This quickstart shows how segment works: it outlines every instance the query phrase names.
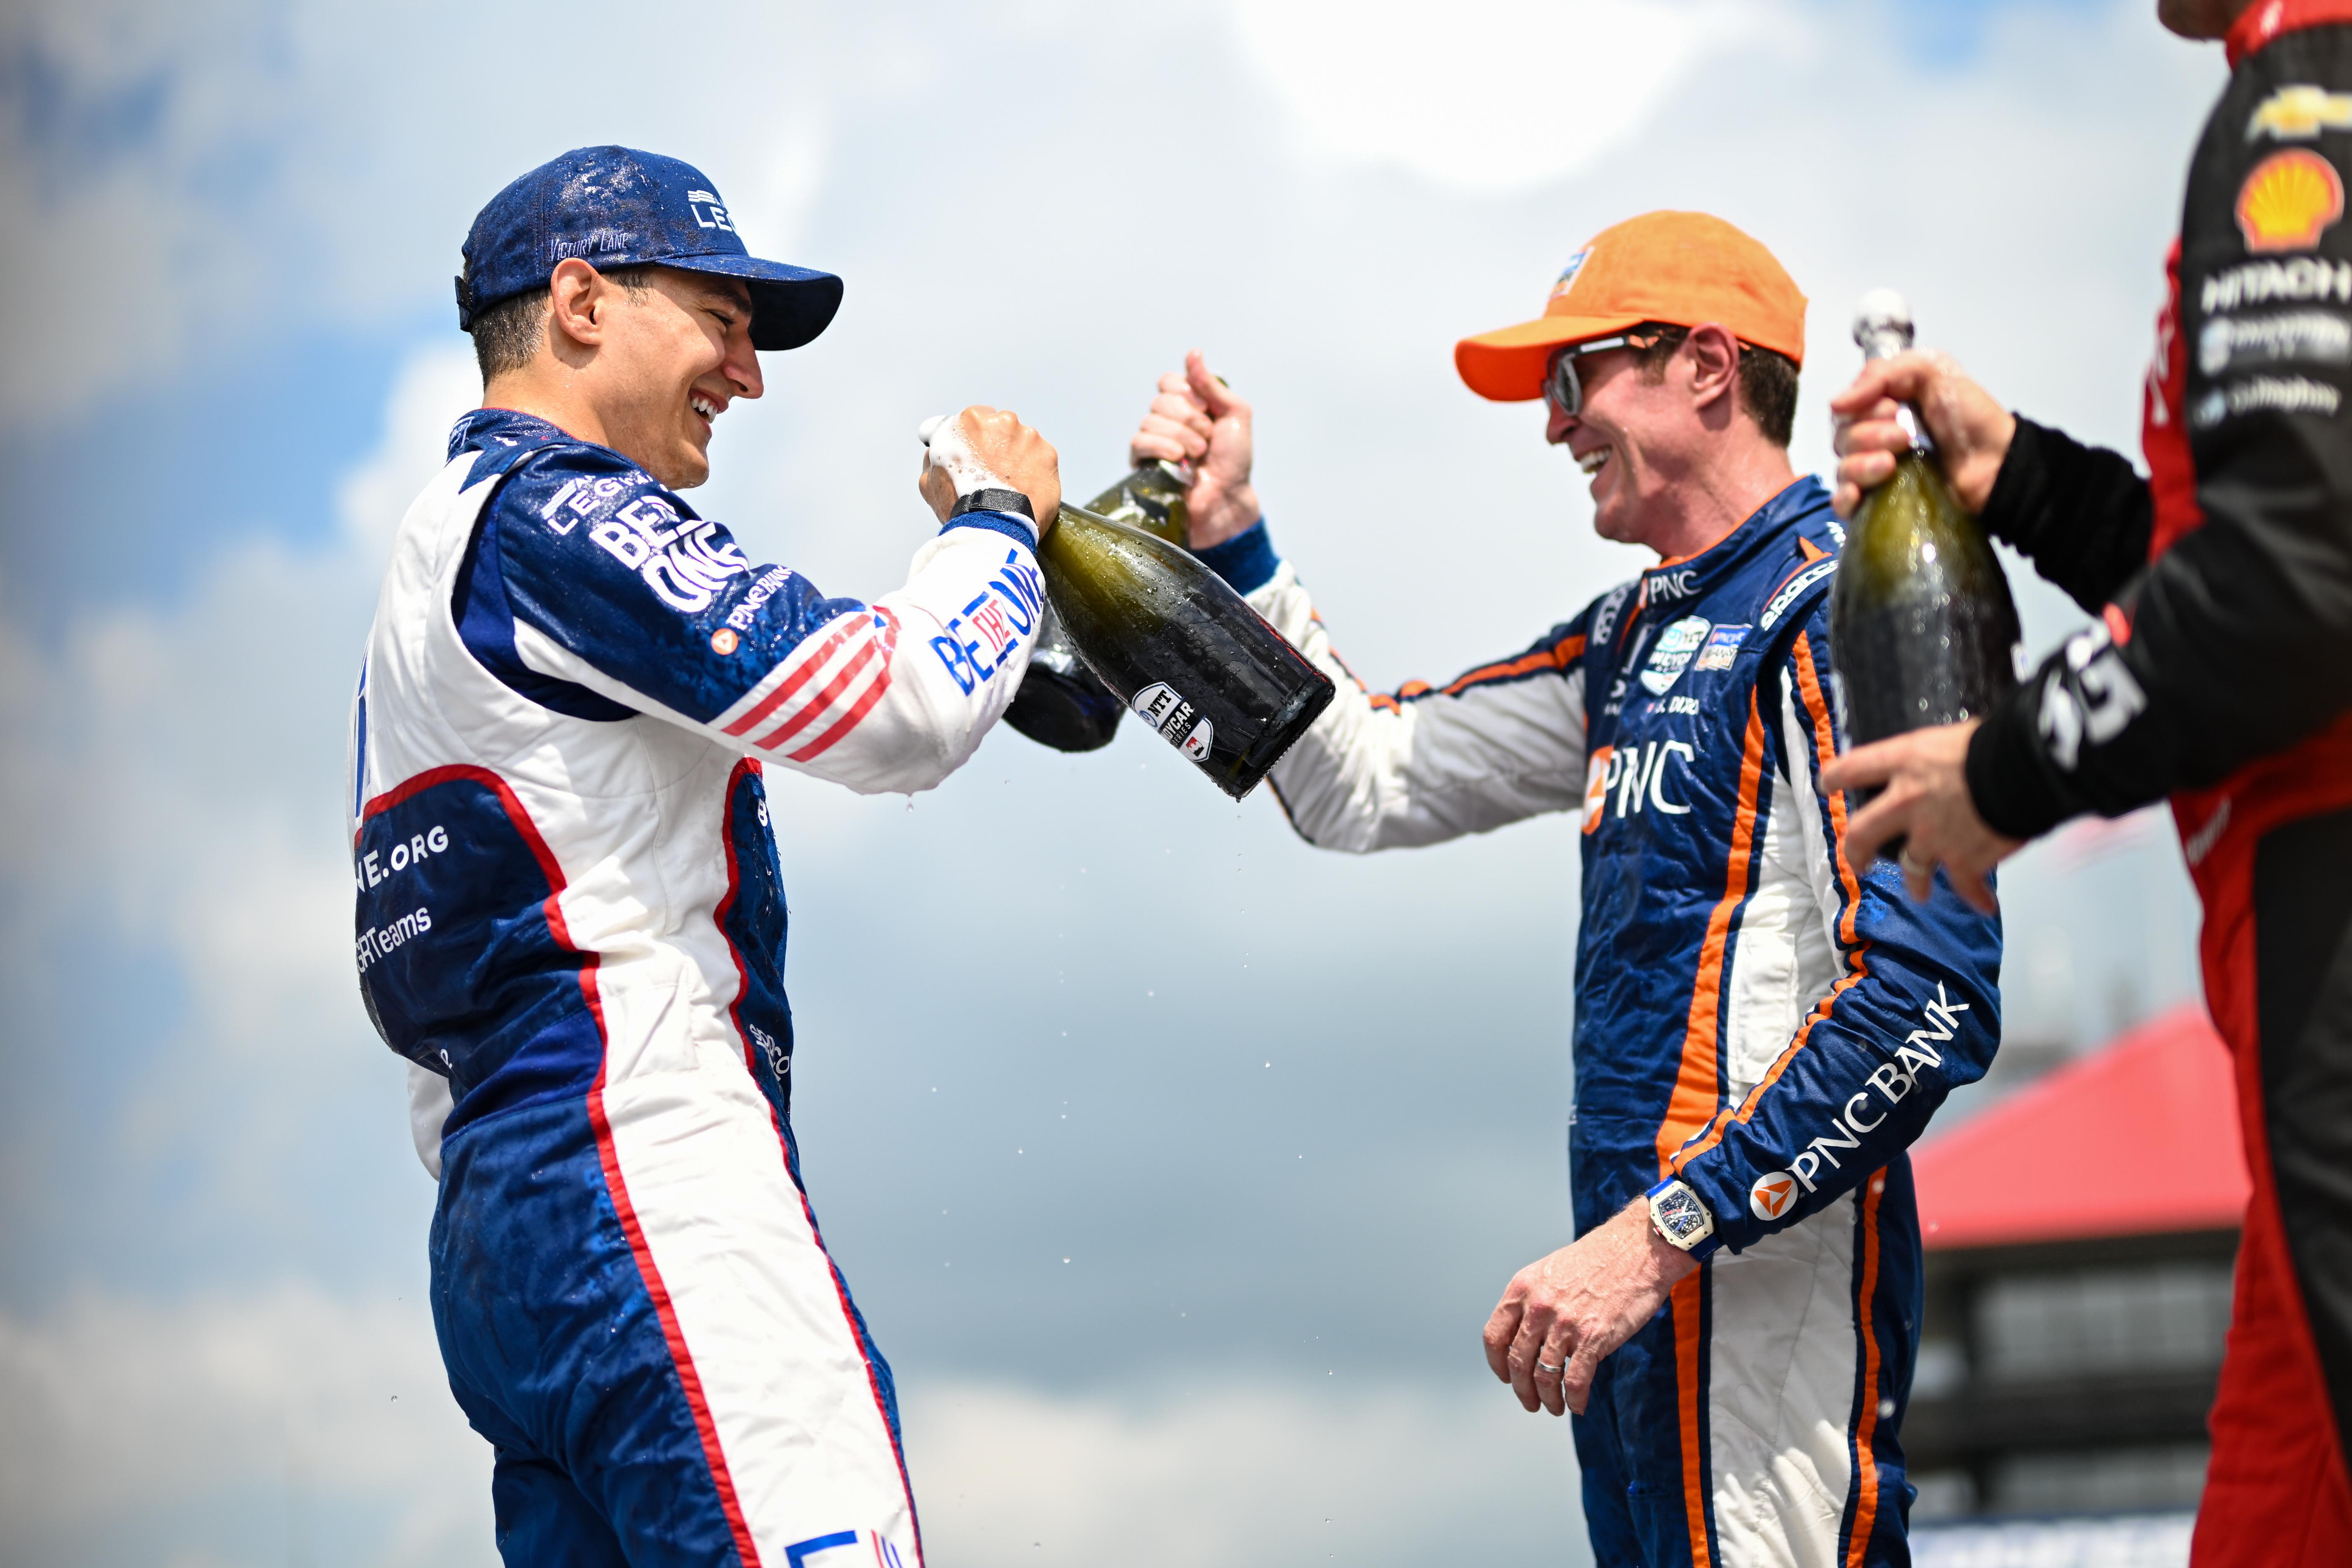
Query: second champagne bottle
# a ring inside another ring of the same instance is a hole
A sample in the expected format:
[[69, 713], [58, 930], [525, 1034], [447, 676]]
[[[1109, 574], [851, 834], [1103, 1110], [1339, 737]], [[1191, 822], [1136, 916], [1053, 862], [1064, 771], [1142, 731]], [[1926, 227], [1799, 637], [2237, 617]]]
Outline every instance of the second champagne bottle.
[[1334, 699], [1335, 685], [1214, 573], [1183, 549], [1155, 534], [1066, 504], [1039, 549], [1050, 598], [1085, 662], [1122, 701], [1235, 800], [1245, 796]]
[[[1126, 707], [1082, 660], [1049, 599], [1028, 669], [1003, 719], [1013, 730], [1047, 747], [1068, 752], [1092, 752], [1110, 743]], [[1139, 467], [1087, 503], [1085, 510], [1146, 531], [1181, 547], [1187, 542], [1186, 491], [1192, 479], [1188, 468], [1157, 461]]]
[[[2009, 585], [1985, 530], [1955, 499], [1916, 409], [1899, 411], [1914, 447], [1900, 455], [1893, 476], [1866, 494], [1848, 530], [1831, 603], [1832, 657], [1848, 742], [1856, 747], [1914, 730], [1980, 718], [2016, 685], [2013, 655], [2021, 632]], [[1882, 289], [1864, 297], [1854, 322], [1854, 338], [1870, 361], [1908, 350], [1914, 338], [1910, 311], [1900, 295]], [[1898, 858], [1904, 841], [1896, 839], [1881, 853]]]
[[[1050, 602], [1069, 644], [1112, 694], [1234, 799], [1244, 797], [1334, 699], [1336, 686], [1212, 570], [1168, 537], [1066, 503], [1036, 549]], [[1156, 477], [1153, 465], [1121, 481], [1152, 492], [1145, 520], [1182, 527], [1181, 473]], [[937, 419], [921, 431], [927, 446]]]

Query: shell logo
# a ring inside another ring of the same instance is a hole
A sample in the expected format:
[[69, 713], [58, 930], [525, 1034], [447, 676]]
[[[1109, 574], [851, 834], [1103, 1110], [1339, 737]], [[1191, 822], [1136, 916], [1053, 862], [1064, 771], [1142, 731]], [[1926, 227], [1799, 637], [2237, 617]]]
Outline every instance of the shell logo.
[[1788, 1171], [1779, 1171], [1759, 1177], [1750, 1188], [1750, 1207], [1757, 1217], [1769, 1222], [1781, 1218], [1796, 1201], [1798, 1185], [1795, 1176]]
[[2297, 251], [2314, 248], [2324, 232], [2344, 215], [2345, 195], [2342, 180], [2329, 160], [2305, 149], [2291, 149], [2273, 154], [2251, 172], [2240, 189], [2234, 213], [2249, 252], [2256, 253]]

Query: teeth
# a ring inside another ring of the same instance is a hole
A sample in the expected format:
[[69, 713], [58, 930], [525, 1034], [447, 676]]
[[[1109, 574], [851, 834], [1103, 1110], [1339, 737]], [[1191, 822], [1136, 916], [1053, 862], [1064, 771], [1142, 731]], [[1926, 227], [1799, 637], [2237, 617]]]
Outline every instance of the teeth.
[[1577, 459], [1583, 473], [1588, 476], [1597, 473], [1609, 455], [1609, 448], [1605, 447], [1594, 449]]
[[696, 412], [707, 418], [713, 419], [717, 416], [719, 410], [715, 403], [699, 396], [690, 397], [690, 405]]

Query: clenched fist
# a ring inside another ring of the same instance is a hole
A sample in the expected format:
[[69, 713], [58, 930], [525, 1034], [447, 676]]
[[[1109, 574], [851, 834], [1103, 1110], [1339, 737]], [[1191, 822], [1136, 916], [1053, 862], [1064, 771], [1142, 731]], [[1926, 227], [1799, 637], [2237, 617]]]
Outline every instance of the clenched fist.
[[1014, 413], [975, 405], [930, 428], [925, 463], [919, 479], [919, 492], [943, 522], [960, 496], [982, 489], [1006, 489], [1027, 497], [1042, 537], [1056, 519], [1061, 493], [1056, 450]]

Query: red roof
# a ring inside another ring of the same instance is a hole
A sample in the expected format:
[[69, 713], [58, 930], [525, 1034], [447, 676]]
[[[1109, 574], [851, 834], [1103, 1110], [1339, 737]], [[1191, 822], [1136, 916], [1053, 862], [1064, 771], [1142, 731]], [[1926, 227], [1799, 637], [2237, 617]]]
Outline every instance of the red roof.
[[2090, 1057], [2060, 1068], [1948, 1133], [1929, 1138], [1913, 1154], [1925, 1246], [1948, 1248], [2227, 1227], [2239, 1225], [2249, 1195], [2229, 1052], [2201, 1009], [2189, 1005], [2133, 1030]]

